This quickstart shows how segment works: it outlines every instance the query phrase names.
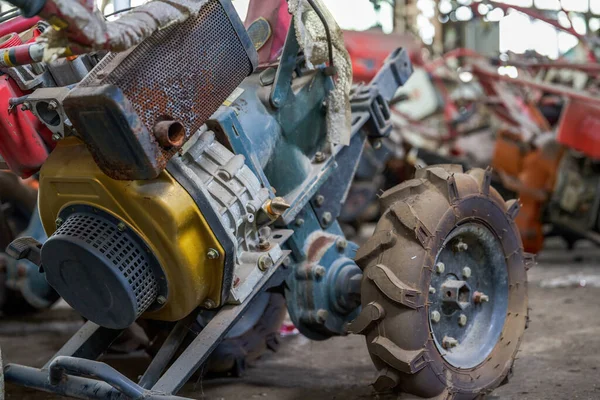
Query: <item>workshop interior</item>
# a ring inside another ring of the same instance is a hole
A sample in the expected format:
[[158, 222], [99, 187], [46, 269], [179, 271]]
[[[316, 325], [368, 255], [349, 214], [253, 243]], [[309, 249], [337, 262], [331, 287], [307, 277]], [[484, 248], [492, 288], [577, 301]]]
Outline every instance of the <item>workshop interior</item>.
[[96, 399], [100, 400], [385, 399], [476, 400], [487, 399], [600, 399], [600, 4], [598, 0], [0, 0], [0, 400]]

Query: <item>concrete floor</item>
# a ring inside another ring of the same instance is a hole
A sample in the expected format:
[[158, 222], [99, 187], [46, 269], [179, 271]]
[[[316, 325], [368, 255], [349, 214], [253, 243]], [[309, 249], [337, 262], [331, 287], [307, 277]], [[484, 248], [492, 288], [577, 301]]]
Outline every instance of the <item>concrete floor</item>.
[[[584, 244], [574, 252], [567, 252], [559, 240], [550, 240], [539, 258], [539, 265], [530, 271], [530, 292], [531, 322], [515, 368], [515, 374], [510, 383], [494, 392], [490, 399], [600, 399], [600, 250]], [[283, 338], [278, 354], [267, 354], [248, 370], [244, 378], [234, 379], [201, 380], [189, 383], [182, 394], [193, 398], [217, 400], [268, 399], [289, 400], [364, 399], [374, 398], [370, 385], [375, 374], [362, 337], [335, 338], [324, 342], [312, 342], [301, 336]], [[40, 366], [51, 356], [80, 324], [78, 318], [67, 309], [60, 309], [36, 318], [36, 322], [11, 321], [0, 323], [0, 344], [6, 361]], [[9, 385], [7, 389], [7, 398], [29, 400], [56, 399], [60, 397], [23, 390]], [[143, 370], [147, 362], [146, 357], [129, 357], [117, 362], [133, 376]], [[398, 398], [390, 395], [377, 397], [382, 400]]]

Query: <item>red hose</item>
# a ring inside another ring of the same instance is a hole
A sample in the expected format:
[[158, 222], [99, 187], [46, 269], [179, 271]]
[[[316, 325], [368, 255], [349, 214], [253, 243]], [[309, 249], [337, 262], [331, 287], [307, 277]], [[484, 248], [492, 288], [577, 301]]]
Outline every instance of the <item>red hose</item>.
[[23, 44], [22, 40], [18, 34], [13, 32], [0, 38], [0, 49], [4, 49], [16, 46]]
[[39, 17], [28, 18], [20, 17], [15, 18], [0, 24], [0, 37], [16, 32], [21, 33], [31, 28], [41, 20]]

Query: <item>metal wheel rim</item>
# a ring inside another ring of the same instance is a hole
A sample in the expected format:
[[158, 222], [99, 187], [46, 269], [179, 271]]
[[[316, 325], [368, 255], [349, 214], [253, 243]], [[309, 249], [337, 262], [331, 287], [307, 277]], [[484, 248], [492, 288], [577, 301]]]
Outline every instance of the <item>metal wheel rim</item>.
[[508, 269], [502, 245], [497, 236], [485, 225], [479, 222], [471, 222], [457, 227], [448, 236], [437, 255], [433, 268], [429, 294], [429, 322], [432, 335], [438, 350], [447, 363], [458, 368], [473, 368], [485, 361], [499, 340], [505, 323], [508, 306]]

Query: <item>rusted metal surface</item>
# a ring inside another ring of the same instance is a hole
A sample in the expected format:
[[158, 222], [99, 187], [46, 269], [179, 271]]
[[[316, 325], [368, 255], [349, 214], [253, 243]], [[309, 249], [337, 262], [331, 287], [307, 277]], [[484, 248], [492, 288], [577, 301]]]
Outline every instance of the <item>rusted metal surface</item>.
[[185, 127], [179, 121], [175, 121], [165, 120], [157, 123], [153, 130], [155, 136], [161, 146], [166, 149], [179, 148], [183, 145], [185, 137]]
[[[107, 124], [100, 121], [101, 115], [97, 116], [98, 122], [92, 122], [84, 100], [78, 107], [72, 107], [68, 115], [77, 127], [102, 170], [114, 179], [149, 179], [155, 177], [178, 151], [179, 146], [162, 146], [152, 132], [157, 122], [165, 120], [179, 121], [186, 129], [181, 146], [197, 131], [248, 74], [253, 71], [256, 54], [239, 20], [227, 6], [228, 1], [212, 0], [205, 5], [197, 16], [156, 33], [127, 53], [112, 53], [104, 58], [73, 92], [73, 97], [83, 89], [91, 90], [109, 85], [119, 88], [133, 110], [131, 115], [120, 117], [119, 125], [126, 121], [130, 126], [122, 141], [137, 141], [136, 147], [139, 151], [126, 157], [115, 157], [115, 151], [124, 152], [113, 145], [104, 145], [97, 135], [87, 134], [81, 130], [93, 130], [95, 124]], [[136, 171], [129, 165], [127, 159], [144, 159], [149, 169]], [[139, 125], [130, 125], [133, 120], [139, 121]]]

